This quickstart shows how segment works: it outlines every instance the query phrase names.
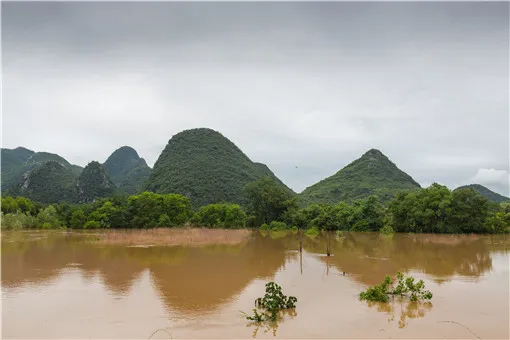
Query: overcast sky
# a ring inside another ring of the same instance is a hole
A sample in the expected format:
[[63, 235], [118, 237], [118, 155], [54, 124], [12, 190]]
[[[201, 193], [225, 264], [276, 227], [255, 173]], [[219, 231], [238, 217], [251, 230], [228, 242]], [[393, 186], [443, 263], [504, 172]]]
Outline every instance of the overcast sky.
[[505, 195], [509, 193], [509, 3], [331, 3], [108, 3], [8, 3], [2, 2], [3, 94], [2, 147], [13, 148], [21, 145], [34, 150], [57, 153], [73, 163], [83, 166], [91, 160], [104, 161], [114, 149], [124, 145], [132, 146], [152, 166], [172, 135], [189, 128], [208, 127], [219, 131], [237, 145], [254, 161], [265, 163], [287, 184], [297, 192], [334, 173], [371, 148], [379, 149], [423, 186], [436, 182], [452, 187], [477, 182]]

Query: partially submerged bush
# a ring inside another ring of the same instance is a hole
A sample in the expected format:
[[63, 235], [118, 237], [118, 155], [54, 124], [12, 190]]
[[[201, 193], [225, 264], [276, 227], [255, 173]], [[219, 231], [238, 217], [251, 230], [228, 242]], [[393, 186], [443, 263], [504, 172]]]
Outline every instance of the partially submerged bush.
[[361, 292], [359, 296], [360, 300], [387, 302], [389, 299], [389, 295], [398, 295], [402, 297], [408, 296], [411, 301], [416, 301], [420, 299], [425, 300], [430, 300], [433, 296], [431, 292], [427, 290], [424, 290], [425, 286], [423, 280], [421, 280], [415, 283], [415, 278], [411, 277], [404, 278], [402, 273], [398, 272], [397, 276], [398, 282], [397, 287], [392, 287], [393, 283], [390, 277], [387, 275], [384, 280], [380, 285], [368, 288], [365, 292]]
[[394, 231], [391, 225], [386, 224], [380, 229], [380, 233], [384, 235], [390, 235], [394, 233]]
[[282, 310], [295, 308], [295, 303], [297, 302], [297, 298], [292, 296], [285, 296], [282, 292], [282, 290], [280, 286], [273, 282], [270, 282], [265, 285], [266, 289], [265, 297], [259, 298], [255, 300], [255, 306], [265, 311], [261, 313], [258, 312], [257, 309], [253, 309], [254, 316], [246, 315], [246, 319], [257, 322], [268, 321], [277, 321], [278, 313]]
[[271, 221], [268, 227], [269, 227], [269, 229], [274, 231], [287, 230], [288, 228], [287, 224], [283, 222], [277, 221]]
[[311, 227], [305, 231], [305, 235], [309, 237], [313, 238], [318, 236], [320, 232], [319, 231], [316, 227]]

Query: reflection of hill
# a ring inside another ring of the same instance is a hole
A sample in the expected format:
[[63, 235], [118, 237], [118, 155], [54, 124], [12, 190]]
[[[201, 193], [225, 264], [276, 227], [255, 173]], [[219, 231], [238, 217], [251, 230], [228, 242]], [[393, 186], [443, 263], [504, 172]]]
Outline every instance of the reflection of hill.
[[201, 247], [144, 247], [107, 246], [84, 241], [84, 236], [61, 233], [36, 233], [32, 240], [21, 239], [13, 233], [11, 237], [2, 237], [2, 287], [16, 287], [28, 284], [40, 284], [58, 277], [66, 267], [78, 270], [86, 281], [96, 274], [100, 276], [106, 287], [115, 293], [127, 293], [134, 282], [144, 270], [149, 269], [155, 287], [160, 293], [168, 308], [184, 313], [195, 310], [204, 311], [215, 308], [239, 293], [254, 279], [272, 276], [285, 263], [285, 248], [279, 240], [266, 240], [256, 235], [243, 243], [235, 245], [216, 245]]
[[221, 248], [216, 251], [211, 251], [210, 247], [196, 248], [190, 248], [187, 255], [180, 264], [175, 266], [156, 263], [149, 265], [155, 285], [160, 291], [168, 306], [183, 311], [209, 310], [226, 301], [239, 292], [255, 278], [264, 278], [272, 276], [284, 263], [285, 259], [284, 248], [276, 242], [264, 241], [255, 236], [246, 246], [240, 248], [238, 252], [226, 252]]
[[[491, 248], [487, 241], [488, 237], [484, 236], [450, 235], [418, 235], [396, 234], [389, 236], [384, 236], [374, 233], [345, 233], [343, 238], [331, 238], [332, 257], [328, 259], [329, 263], [337, 267], [339, 271], [344, 271], [358, 281], [367, 284], [378, 284], [386, 274], [394, 275], [399, 271], [421, 271], [436, 278], [445, 279], [455, 275], [470, 277], [477, 277], [492, 269], [492, 260], [489, 252]], [[326, 247], [326, 239], [322, 237], [311, 242], [304, 242], [304, 249], [310, 252], [324, 254]]]

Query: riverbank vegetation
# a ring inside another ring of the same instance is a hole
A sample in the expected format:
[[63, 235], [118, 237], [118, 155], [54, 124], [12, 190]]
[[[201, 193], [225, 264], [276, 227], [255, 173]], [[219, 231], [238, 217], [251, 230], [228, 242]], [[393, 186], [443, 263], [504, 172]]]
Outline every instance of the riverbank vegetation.
[[72, 228], [81, 229], [112, 228], [153, 228], [189, 226], [226, 229], [259, 228], [267, 230], [307, 230], [311, 235], [320, 231], [345, 231], [378, 232], [389, 235], [393, 232], [428, 233], [510, 233], [510, 203], [498, 203], [491, 202], [470, 188], [451, 191], [445, 186], [433, 184], [427, 188], [399, 194], [387, 204], [382, 204], [377, 195], [355, 201], [351, 204], [340, 202], [336, 204], [313, 204], [302, 208], [296, 195], [286, 190], [274, 180], [266, 177], [246, 185], [245, 192], [248, 204], [244, 206], [223, 202], [207, 205], [194, 210], [191, 200], [181, 194], [160, 194], [145, 192], [130, 196], [120, 195], [96, 200], [91, 203], [74, 205], [66, 203], [45, 205], [22, 197], [2, 197], [2, 228], [9, 229], [32, 228]]

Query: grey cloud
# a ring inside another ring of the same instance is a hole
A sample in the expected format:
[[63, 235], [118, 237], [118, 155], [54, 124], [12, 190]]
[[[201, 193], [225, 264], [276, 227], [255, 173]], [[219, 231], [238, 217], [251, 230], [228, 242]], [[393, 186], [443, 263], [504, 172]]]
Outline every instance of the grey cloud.
[[112, 150], [122, 145], [132, 145], [152, 165], [171, 135], [184, 129], [203, 126], [216, 129], [232, 140], [253, 160], [268, 164], [282, 180], [298, 191], [335, 172], [370, 148], [378, 148], [422, 184], [438, 181], [451, 187], [466, 183], [481, 169], [508, 170], [509, 157], [508, 138], [509, 48], [508, 3], [220, 3], [70, 3], [4, 3], [2, 7], [3, 70], [3, 145], [9, 147], [24, 146], [56, 152], [81, 166], [93, 159], [104, 160]]

